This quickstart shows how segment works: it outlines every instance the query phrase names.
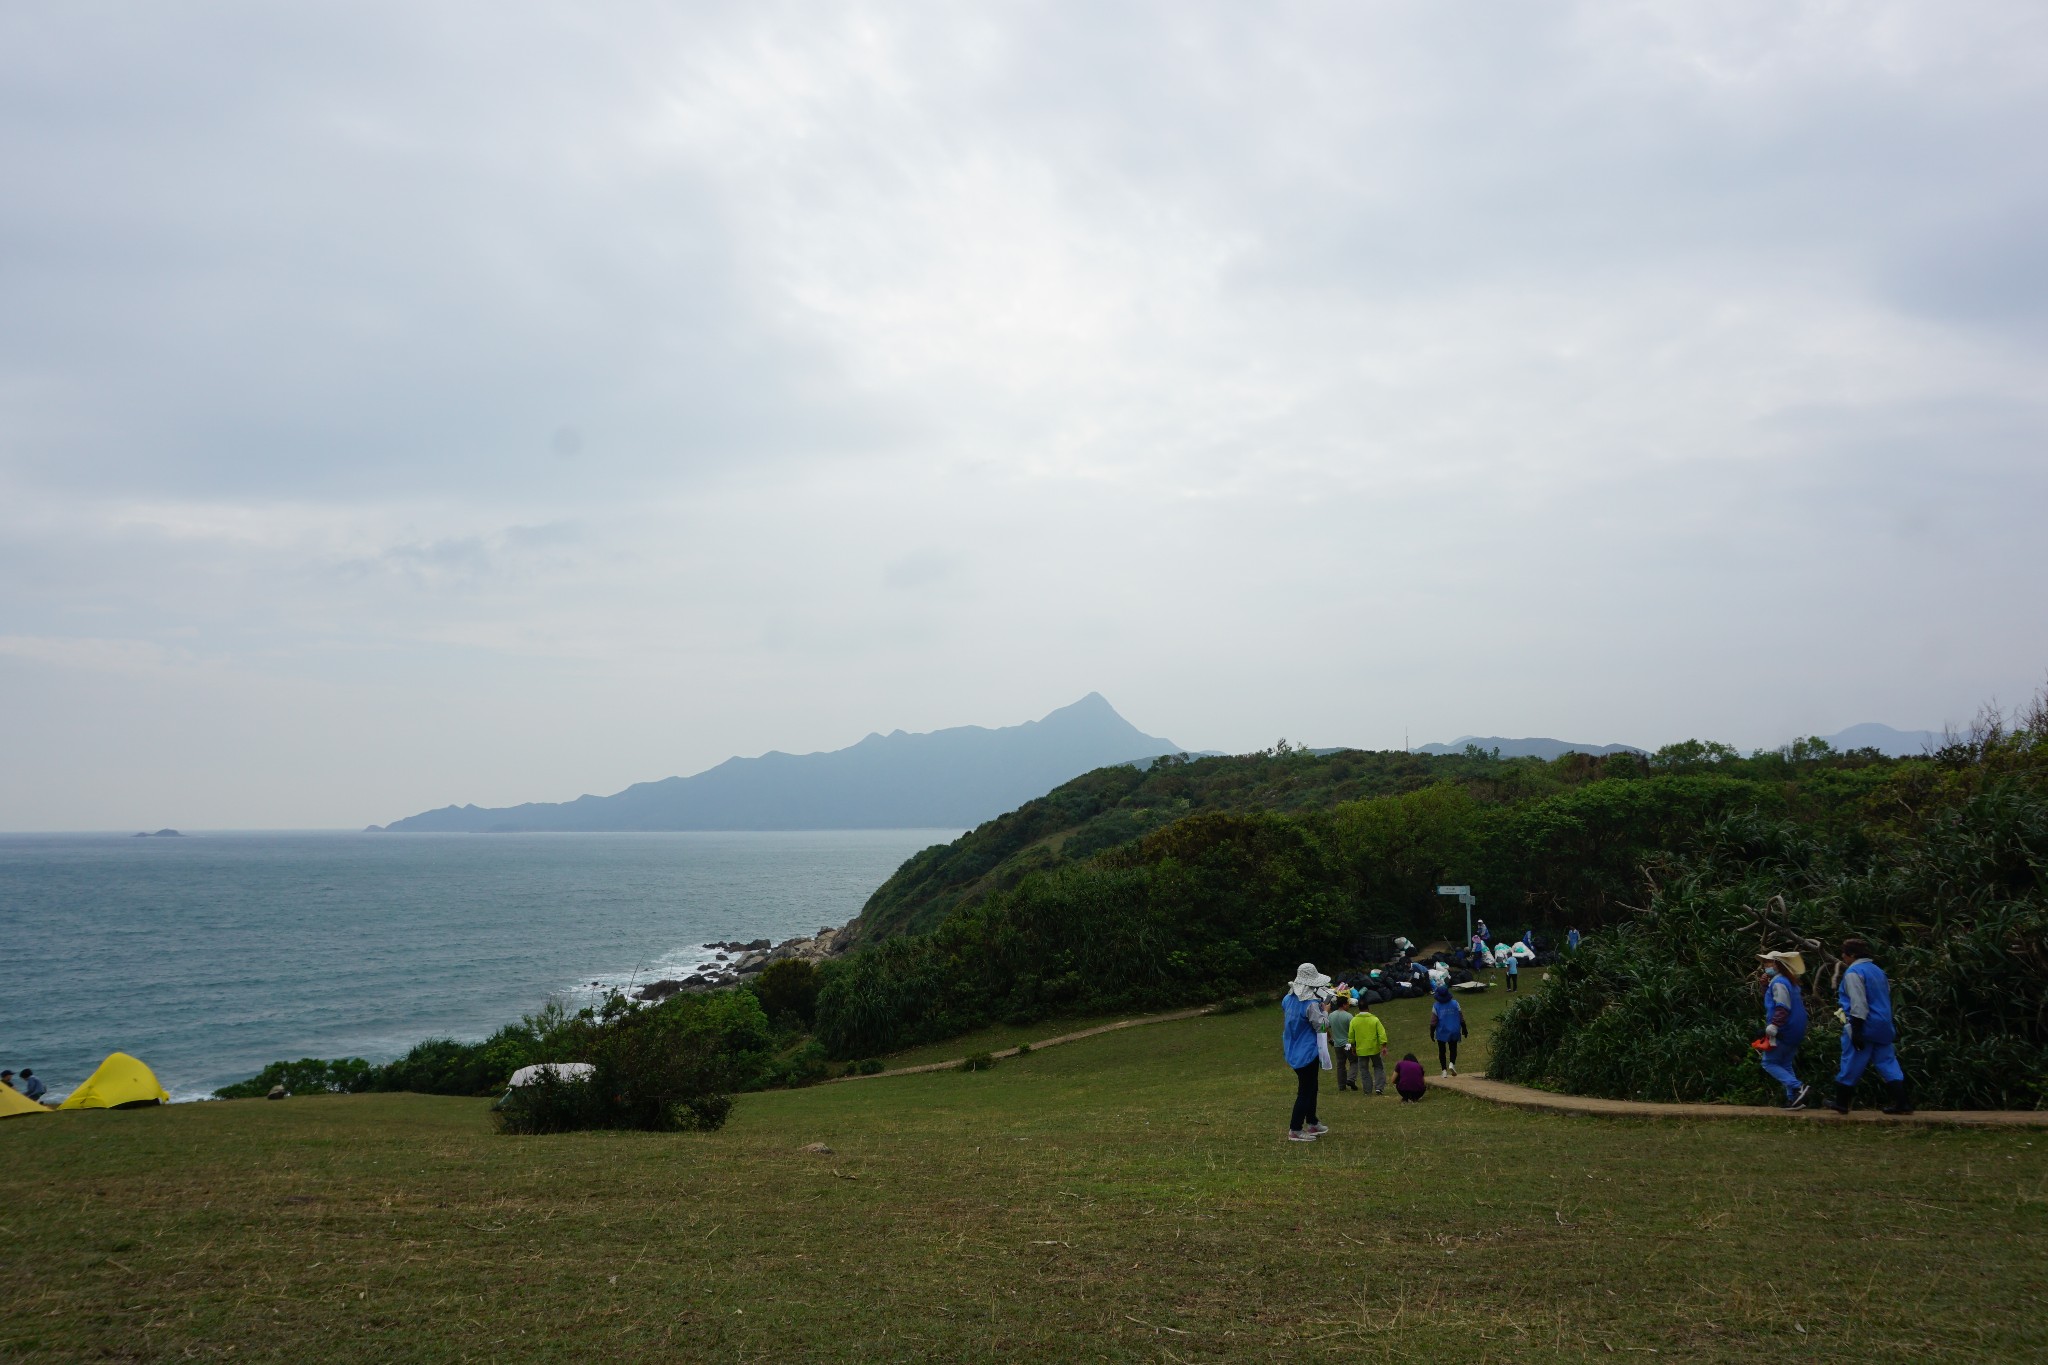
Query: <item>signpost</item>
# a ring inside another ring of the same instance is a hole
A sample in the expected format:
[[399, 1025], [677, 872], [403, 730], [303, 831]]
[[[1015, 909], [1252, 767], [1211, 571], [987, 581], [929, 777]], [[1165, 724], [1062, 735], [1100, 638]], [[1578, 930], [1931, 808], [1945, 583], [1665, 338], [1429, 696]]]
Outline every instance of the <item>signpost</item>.
[[1477, 899], [1472, 895], [1470, 885], [1440, 885], [1435, 889], [1439, 896], [1456, 896], [1465, 907], [1466, 921], [1465, 943], [1469, 945], [1472, 933], [1472, 912]]

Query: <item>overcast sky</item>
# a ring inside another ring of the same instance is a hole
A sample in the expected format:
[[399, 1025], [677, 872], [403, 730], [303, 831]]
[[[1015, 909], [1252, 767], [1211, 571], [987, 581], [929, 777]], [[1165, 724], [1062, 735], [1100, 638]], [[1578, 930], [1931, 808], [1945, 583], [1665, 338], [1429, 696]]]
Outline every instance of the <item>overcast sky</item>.
[[0, 4], [0, 829], [362, 826], [444, 803], [566, 799], [765, 750], [838, 748], [873, 730], [1014, 724], [1099, 689], [1136, 725], [1191, 747], [1418, 743], [1472, 733], [1657, 744], [1694, 735], [1756, 747], [1865, 720], [1933, 728], [2033, 692], [2048, 667], [2048, 6], [2014, 3], [1390, 4], [405, 4]]

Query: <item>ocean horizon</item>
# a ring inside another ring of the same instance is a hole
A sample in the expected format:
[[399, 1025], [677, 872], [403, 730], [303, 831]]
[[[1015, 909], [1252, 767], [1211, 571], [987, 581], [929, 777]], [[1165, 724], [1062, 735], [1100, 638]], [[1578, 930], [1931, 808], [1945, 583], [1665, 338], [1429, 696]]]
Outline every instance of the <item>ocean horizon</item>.
[[784, 938], [847, 922], [908, 856], [958, 835], [957, 829], [839, 831], [425, 834], [348, 831], [185, 831], [180, 838], [137, 838], [134, 831], [0, 834], [0, 944], [7, 984], [0, 992], [0, 1068], [32, 1067], [56, 1094], [69, 1093], [109, 1051], [126, 1051], [148, 1062], [175, 1100], [200, 1099], [280, 1058], [359, 1056], [385, 1062], [427, 1037], [479, 1038], [556, 998], [580, 1006], [610, 990], [692, 973], [713, 960], [707, 942]]

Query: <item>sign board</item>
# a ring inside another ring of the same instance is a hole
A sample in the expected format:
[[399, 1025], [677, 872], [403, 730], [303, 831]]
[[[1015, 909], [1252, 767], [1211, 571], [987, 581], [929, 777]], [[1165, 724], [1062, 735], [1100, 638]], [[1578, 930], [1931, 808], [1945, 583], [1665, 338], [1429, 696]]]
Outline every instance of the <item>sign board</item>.
[[1470, 894], [1470, 885], [1439, 885], [1436, 889], [1437, 894], [1448, 896], [1466, 896]]

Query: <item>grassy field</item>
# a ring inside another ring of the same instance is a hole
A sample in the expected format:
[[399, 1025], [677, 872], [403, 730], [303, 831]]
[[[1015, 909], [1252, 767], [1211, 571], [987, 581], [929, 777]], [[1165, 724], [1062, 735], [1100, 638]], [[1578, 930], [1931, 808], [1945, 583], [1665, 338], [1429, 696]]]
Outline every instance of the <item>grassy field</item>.
[[[1327, 1092], [1321, 1143], [1281, 1141], [1293, 1080], [1278, 1061], [1278, 1010], [1259, 1010], [1113, 1033], [969, 1074], [937, 1073], [743, 1097], [721, 1134], [498, 1137], [481, 1101], [376, 1095], [15, 1119], [0, 1124], [8, 1196], [0, 1220], [0, 1357], [11, 1359], [697, 1360], [1571, 1360], [1636, 1353], [1695, 1360], [2043, 1360], [2048, 1349], [2048, 1144], [2039, 1135], [1750, 1121], [1624, 1122], [1526, 1114], [1439, 1092], [1419, 1106]], [[1423, 1049], [1416, 1006], [1386, 1010], [1398, 1052]]]
[[[1112, 1015], [1079, 1016], [1054, 1022], [1026, 1025], [994, 1024], [961, 1037], [934, 1044], [923, 1045], [891, 1054], [885, 1060], [890, 1068], [922, 1065], [960, 1058], [978, 1052], [994, 1052], [1068, 1033], [1115, 1023], [1131, 1015]], [[1158, 1012], [1195, 1006], [1178, 1006], [1162, 1003]]]

